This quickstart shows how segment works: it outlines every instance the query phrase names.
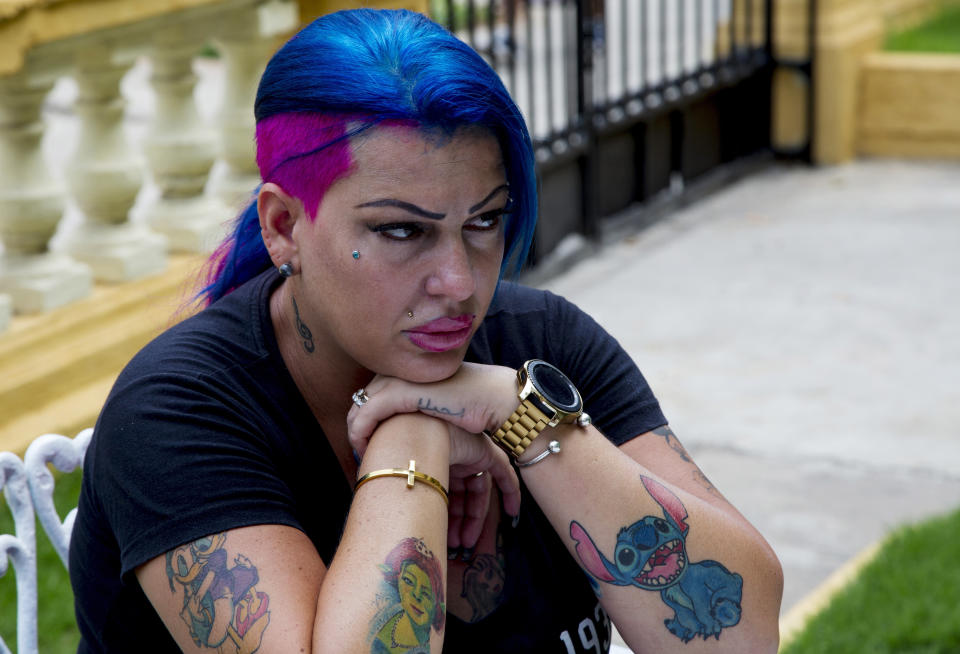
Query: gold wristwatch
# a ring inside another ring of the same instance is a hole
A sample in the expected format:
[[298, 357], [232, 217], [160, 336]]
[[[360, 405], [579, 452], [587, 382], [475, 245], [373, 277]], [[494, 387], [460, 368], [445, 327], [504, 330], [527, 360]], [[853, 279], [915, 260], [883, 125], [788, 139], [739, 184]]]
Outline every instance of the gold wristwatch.
[[562, 423], [576, 423], [582, 427], [591, 423], [590, 416], [583, 411], [583, 403], [579, 392], [570, 380], [557, 367], [538, 359], [533, 359], [524, 363], [517, 373], [519, 406], [495, 432], [484, 431], [486, 435], [515, 459], [520, 457], [545, 428], [554, 427]]

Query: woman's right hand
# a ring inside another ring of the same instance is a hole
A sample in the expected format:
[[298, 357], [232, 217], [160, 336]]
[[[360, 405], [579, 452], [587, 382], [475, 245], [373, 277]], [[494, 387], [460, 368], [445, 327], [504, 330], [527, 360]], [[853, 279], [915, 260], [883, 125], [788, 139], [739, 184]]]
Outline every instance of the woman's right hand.
[[470, 433], [450, 424], [450, 496], [448, 534], [448, 548], [473, 548], [478, 541], [490, 506], [490, 495], [494, 482], [500, 490], [505, 512], [516, 517], [520, 508], [520, 493], [518, 477], [506, 454], [486, 437]]

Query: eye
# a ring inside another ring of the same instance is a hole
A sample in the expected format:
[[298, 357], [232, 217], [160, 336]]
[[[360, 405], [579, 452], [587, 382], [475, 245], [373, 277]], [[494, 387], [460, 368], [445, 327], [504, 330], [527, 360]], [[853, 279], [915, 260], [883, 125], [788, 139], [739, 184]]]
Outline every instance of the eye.
[[621, 566], [626, 567], [631, 566], [634, 562], [636, 558], [636, 553], [633, 549], [625, 548], [617, 553], [618, 562]]
[[663, 533], [667, 533], [670, 529], [669, 525], [665, 521], [661, 519], [657, 519], [654, 524], [659, 531]]
[[466, 224], [466, 228], [472, 231], [490, 231], [498, 229], [503, 217], [509, 213], [505, 207], [487, 212], [473, 218]]
[[373, 225], [369, 227], [370, 231], [380, 234], [389, 239], [399, 241], [407, 241], [415, 239], [425, 231], [423, 227], [416, 223], [387, 223], [385, 224]]

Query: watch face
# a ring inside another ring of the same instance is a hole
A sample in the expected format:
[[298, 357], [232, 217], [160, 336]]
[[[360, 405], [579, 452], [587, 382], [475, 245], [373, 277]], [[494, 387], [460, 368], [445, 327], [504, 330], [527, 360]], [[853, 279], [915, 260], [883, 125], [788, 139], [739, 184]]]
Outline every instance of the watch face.
[[533, 361], [527, 367], [528, 373], [533, 386], [547, 399], [563, 412], [573, 413], [580, 411], [582, 403], [578, 392], [568, 378], [554, 366], [542, 361]]

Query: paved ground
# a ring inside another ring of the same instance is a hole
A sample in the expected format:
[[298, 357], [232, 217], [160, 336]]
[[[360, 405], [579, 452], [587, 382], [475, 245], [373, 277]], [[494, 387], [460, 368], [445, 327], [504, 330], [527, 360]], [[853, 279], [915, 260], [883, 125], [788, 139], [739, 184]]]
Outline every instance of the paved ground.
[[542, 285], [577, 302], [615, 335], [641, 366], [678, 435], [713, 482], [764, 533], [785, 566], [784, 614], [847, 560], [895, 527], [960, 505], [960, 163], [916, 163], [869, 161], [844, 166], [813, 169], [772, 165], [678, 212], [640, 234], [614, 243]]

